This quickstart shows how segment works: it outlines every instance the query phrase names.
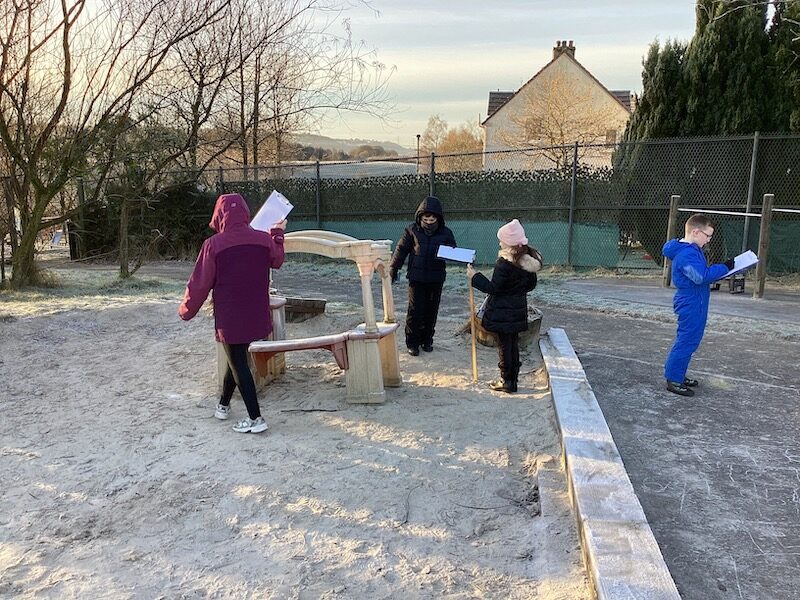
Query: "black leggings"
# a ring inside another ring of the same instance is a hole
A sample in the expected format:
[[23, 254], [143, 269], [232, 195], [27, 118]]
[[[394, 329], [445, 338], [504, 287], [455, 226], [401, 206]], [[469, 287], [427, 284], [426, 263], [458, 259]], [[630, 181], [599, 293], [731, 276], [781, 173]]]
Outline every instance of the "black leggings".
[[516, 383], [518, 379], [521, 363], [519, 359], [519, 333], [497, 333], [498, 343], [499, 367], [503, 380]]
[[223, 382], [220, 405], [229, 406], [234, 390], [238, 387], [245, 404], [250, 419], [255, 419], [261, 416], [254, 381], [248, 363], [248, 344], [232, 344], [222, 343], [226, 355], [228, 364]]
[[406, 343], [408, 348], [416, 347], [422, 344], [432, 344], [443, 287], [443, 283], [432, 283], [410, 282], [408, 292], [408, 305], [405, 331]]

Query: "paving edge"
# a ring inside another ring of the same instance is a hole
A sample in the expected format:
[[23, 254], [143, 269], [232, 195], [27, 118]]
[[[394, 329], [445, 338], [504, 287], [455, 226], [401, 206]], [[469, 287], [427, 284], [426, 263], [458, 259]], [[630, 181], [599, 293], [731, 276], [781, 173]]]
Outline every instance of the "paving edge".
[[584, 560], [597, 597], [601, 600], [680, 600], [680, 596], [636, 495], [602, 412], [580, 362], [564, 330], [551, 327], [539, 342], [548, 376], [562, 443], [563, 458], [571, 500], [575, 511]]

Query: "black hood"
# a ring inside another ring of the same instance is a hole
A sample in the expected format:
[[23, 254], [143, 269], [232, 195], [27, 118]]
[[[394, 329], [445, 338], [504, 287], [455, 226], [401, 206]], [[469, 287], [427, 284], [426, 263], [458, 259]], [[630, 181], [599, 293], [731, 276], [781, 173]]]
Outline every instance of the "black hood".
[[442, 207], [440, 200], [434, 196], [430, 196], [421, 202], [415, 214], [415, 222], [421, 226], [421, 216], [425, 213], [431, 213], [436, 215], [439, 221], [438, 224], [442, 228], [445, 224]]

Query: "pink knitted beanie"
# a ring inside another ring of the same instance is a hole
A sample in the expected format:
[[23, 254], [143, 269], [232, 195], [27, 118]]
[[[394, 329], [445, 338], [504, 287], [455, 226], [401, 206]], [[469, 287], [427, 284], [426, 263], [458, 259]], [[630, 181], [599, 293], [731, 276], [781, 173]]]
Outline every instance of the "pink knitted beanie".
[[500, 242], [508, 246], [513, 246], [526, 245], [528, 241], [523, 227], [517, 219], [515, 219], [510, 222], [500, 227], [497, 233], [497, 236]]

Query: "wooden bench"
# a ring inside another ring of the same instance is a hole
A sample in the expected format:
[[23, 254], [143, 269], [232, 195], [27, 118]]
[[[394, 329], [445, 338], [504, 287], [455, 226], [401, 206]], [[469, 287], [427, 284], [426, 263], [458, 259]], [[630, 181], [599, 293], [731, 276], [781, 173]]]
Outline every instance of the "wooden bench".
[[267, 372], [270, 359], [276, 355], [294, 351], [323, 349], [332, 352], [338, 366], [347, 373], [348, 398], [364, 398], [363, 389], [367, 384], [359, 380], [365, 373], [352, 374], [350, 367], [354, 359], [356, 367], [366, 359], [359, 354], [366, 343], [378, 343], [379, 351], [377, 358], [381, 358], [379, 368], [382, 389], [384, 385], [395, 387], [402, 383], [399, 371], [399, 365], [396, 360], [397, 354], [394, 332], [399, 328], [399, 323], [377, 323], [377, 331], [368, 332], [364, 324], [346, 332], [305, 338], [255, 341], [250, 344], [249, 351], [257, 372], [261, 375]]
[[379, 323], [377, 332], [367, 332], [364, 324], [359, 325], [355, 329], [345, 332], [305, 338], [254, 341], [250, 344], [249, 349], [259, 374], [265, 375], [269, 359], [278, 354], [294, 351], [324, 349], [332, 353], [339, 367], [343, 370], [349, 370], [349, 364], [346, 341], [375, 339], [379, 340], [396, 331], [399, 326], [399, 323]]
[[322, 349], [329, 350], [333, 355], [339, 367], [346, 371], [349, 367], [346, 349], [346, 343], [349, 332], [335, 334], [285, 340], [267, 340], [252, 342], [249, 347], [249, 351], [252, 355], [258, 372], [262, 375], [266, 374], [267, 367], [269, 359], [278, 354], [292, 351]]

